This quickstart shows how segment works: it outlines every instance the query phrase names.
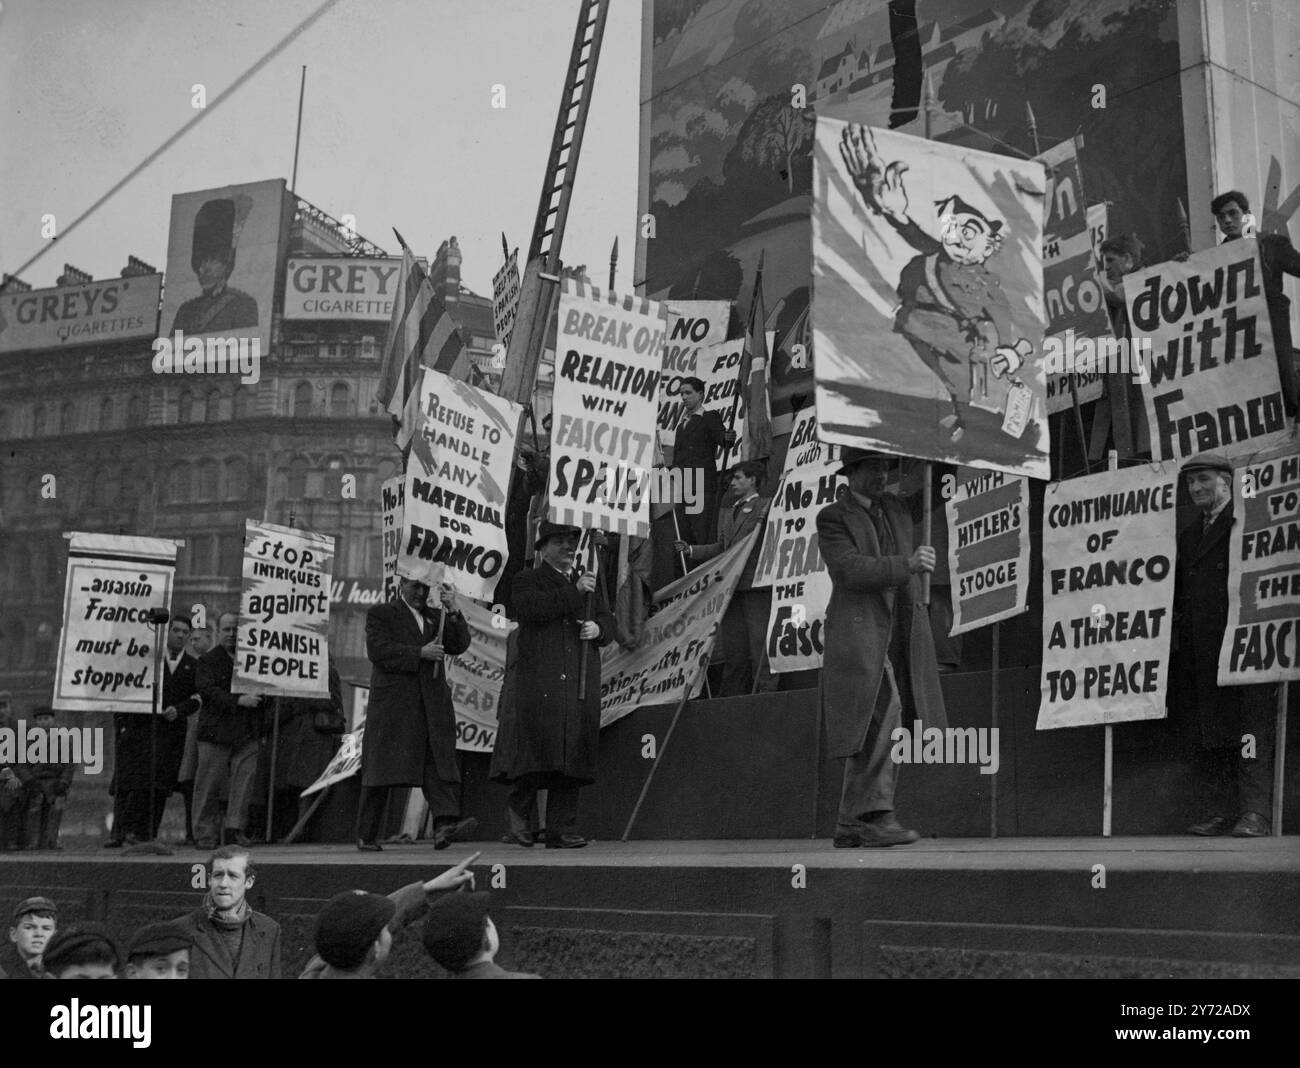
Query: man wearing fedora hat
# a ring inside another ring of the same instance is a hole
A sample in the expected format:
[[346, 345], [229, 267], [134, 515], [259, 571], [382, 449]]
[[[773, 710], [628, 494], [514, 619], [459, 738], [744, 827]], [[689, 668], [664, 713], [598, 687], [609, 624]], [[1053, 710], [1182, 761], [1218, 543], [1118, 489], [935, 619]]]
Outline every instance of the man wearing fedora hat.
[[1269, 832], [1272, 789], [1274, 684], [1219, 687], [1217, 677], [1220, 650], [1227, 627], [1230, 532], [1235, 521], [1232, 488], [1234, 469], [1228, 458], [1208, 452], [1191, 458], [1181, 469], [1191, 498], [1198, 511], [1197, 519], [1178, 536], [1173, 622], [1171, 716], [1191, 729], [1195, 737], [1195, 774], [1203, 814], [1188, 831], [1203, 836], [1265, 837]]
[[898, 498], [885, 494], [890, 455], [846, 446], [839, 473], [848, 479], [848, 492], [816, 515], [820, 549], [833, 585], [826, 616], [820, 698], [831, 754], [845, 761], [844, 783], [834, 838], [835, 847], [885, 847], [915, 842], [920, 835], [898, 824], [893, 803], [897, 769], [891, 759], [892, 735], [905, 713], [926, 727], [945, 728], [947, 722], [932, 634], [922, 597], [921, 574], [934, 570], [936, 554], [931, 546], [913, 547], [913, 527], [908, 509]]
[[[578, 578], [571, 574], [580, 531], [546, 521], [541, 524], [536, 544], [539, 565], [514, 577], [513, 611], [520, 625], [514, 635], [515, 657], [508, 665], [499, 707], [499, 726], [491, 764], [491, 779], [513, 786], [508, 802], [509, 840], [523, 846], [533, 846], [537, 791], [548, 790], [545, 842], [548, 848], [579, 848], [588, 841], [576, 832], [579, 788], [595, 781], [600, 720], [601, 666], [597, 649], [615, 638], [614, 617], [599, 599], [588, 610], [588, 596], [597, 590], [596, 576], [589, 571]], [[583, 643], [588, 643], [584, 696], [579, 699]]]
[[238, 207], [234, 199], [222, 198], [204, 202], [196, 214], [194, 221], [191, 264], [202, 290], [200, 295], [182, 303], [173, 321], [172, 330], [192, 334], [243, 329], [258, 326], [259, 314], [256, 299], [227, 285], [235, 264]]

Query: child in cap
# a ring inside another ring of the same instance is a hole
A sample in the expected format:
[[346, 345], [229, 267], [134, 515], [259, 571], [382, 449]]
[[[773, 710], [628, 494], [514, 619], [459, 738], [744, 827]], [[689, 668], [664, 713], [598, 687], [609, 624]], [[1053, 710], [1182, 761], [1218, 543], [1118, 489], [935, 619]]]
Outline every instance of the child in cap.
[[494, 958], [500, 946], [497, 930], [489, 915], [490, 895], [486, 892], [471, 892], [447, 895], [432, 903], [423, 936], [423, 944], [429, 955], [458, 979], [540, 979], [539, 975], [506, 971], [494, 962]]
[[47, 978], [58, 979], [116, 979], [121, 957], [116, 944], [106, 930], [98, 924], [86, 923], [60, 930], [50, 941], [42, 955]]
[[176, 922], [161, 922], [144, 926], [135, 933], [128, 948], [126, 974], [126, 979], [187, 979], [189, 975], [192, 935]]
[[8, 934], [8, 941], [0, 951], [0, 975], [12, 979], [36, 979], [44, 977], [42, 954], [57, 928], [58, 909], [54, 901], [46, 897], [31, 897], [21, 902], [14, 911]]

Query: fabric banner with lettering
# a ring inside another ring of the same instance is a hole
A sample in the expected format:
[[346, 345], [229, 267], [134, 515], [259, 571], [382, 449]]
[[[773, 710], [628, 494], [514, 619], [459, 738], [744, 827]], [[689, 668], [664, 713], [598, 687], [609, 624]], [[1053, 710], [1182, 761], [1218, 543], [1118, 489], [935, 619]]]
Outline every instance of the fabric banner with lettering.
[[339, 748], [315, 782], [301, 792], [300, 797], [305, 797], [351, 777], [360, 771], [365, 722], [363, 718], [354, 730], [344, 735]]
[[[740, 401], [735, 406], [735, 418], [732, 418], [733, 404], [739, 384], [746, 338], [738, 338], [708, 346], [699, 353], [696, 360], [696, 374], [705, 384], [705, 397], [702, 406], [705, 411], [718, 411], [725, 429], [734, 430], [739, 441], [744, 440], [748, 416], [748, 391], [742, 390]], [[716, 449], [719, 471], [738, 463], [741, 457], [738, 447], [729, 448], [724, 445]], [[775, 331], [766, 331], [768, 351], [772, 351], [775, 341]], [[765, 372], [765, 368], [755, 367], [751, 373]], [[767, 416], [770, 422], [770, 411]]]
[[948, 530], [948, 565], [954, 589], [952, 636], [1013, 616], [1026, 610], [1029, 579], [1029, 494], [1027, 480], [996, 471], [955, 485], [944, 506]]
[[671, 300], [664, 302], [668, 317], [667, 336], [665, 341], [658, 404], [658, 423], [660, 440], [665, 446], [674, 444], [677, 425], [685, 411], [679, 395], [683, 379], [692, 376], [705, 378], [700, 369], [699, 355], [708, 347], [726, 340], [733, 302], [724, 300]]
[[579, 280], [564, 278], [561, 282], [554, 389], [551, 464], [549, 480], [549, 519], [563, 525], [605, 530], [639, 537], [650, 535], [650, 481], [653, 462], [667, 310], [664, 304], [596, 289]]
[[461, 601], [461, 610], [469, 626], [472, 643], [466, 652], [446, 659], [447, 680], [456, 714], [457, 749], [476, 752], [491, 752], [495, 742], [498, 719], [498, 707], [505, 671], [508, 640], [517, 623], [472, 601]]
[[232, 693], [281, 696], [328, 697], [328, 636], [335, 537], [253, 520], [246, 520], [243, 575]]
[[1177, 459], [1212, 450], [1234, 459], [1283, 443], [1288, 431], [1256, 241], [1240, 238], [1190, 256], [1185, 262], [1166, 262], [1126, 275], [1123, 283], [1133, 336], [1151, 341], [1149, 380], [1143, 388], [1153, 455], [1156, 459]]
[[51, 705], [55, 710], [148, 713], [152, 711], [157, 629], [148, 623], [150, 608], [171, 608], [177, 544], [169, 539], [73, 532], [69, 537], [62, 626]]
[[660, 590], [655, 597], [656, 612], [646, 621], [642, 640], [635, 649], [626, 649], [614, 642], [602, 648], [601, 727], [605, 727], [642, 706], [677, 703], [693, 682], [690, 697], [698, 696], [704, 682], [699, 666], [709, 663], [716, 635], [757, 535], [756, 529], [725, 552]]
[[1240, 685], [1300, 679], [1300, 452], [1294, 444], [1268, 455], [1256, 457], [1235, 473], [1234, 486], [1240, 488], [1235, 506], [1236, 519], [1230, 534], [1228, 585], [1228, 620], [1218, 666], [1219, 685]]
[[825, 613], [831, 594], [831, 580], [819, 551], [816, 517], [820, 510], [835, 500], [837, 489], [846, 482], [837, 475], [840, 448], [818, 441], [816, 413], [809, 406], [798, 412], [787, 450], [785, 469], [776, 487], [766, 521], [753, 586], [773, 586], [772, 606], [768, 624], [766, 646], [771, 671], [776, 674], [822, 667]]
[[406, 472], [401, 546], [397, 562], [397, 574], [433, 585], [444, 580], [466, 597], [490, 599], [508, 558], [505, 506], [522, 406], [441, 373], [425, 369], [421, 379], [418, 423]]
[[387, 602], [398, 596], [398, 583], [397, 562], [402, 540], [404, 515], [405, 481], [403, 475], [395, 475], [381, 483], [381, 531], [383, 555], [383, 600]]
[[[819, 108], [815, 133], [812, 218], [813, 284], [811, 313], [819, 436], [826, 442], [1048, 479], [1049, 449], [1043, 353], [1044, 321], [1042, 226], [1046, 180], [1044, 164], [873, 128], [827, 115]], [[849, 103], [838, 110], [845, 117], [860, 113], [860, 107]]]
[[1043, 522], [1043, 654], [1038, 730], [1164, 718], [1167, 692], [1175, 569], [1175, 518], [1177, 469], [1172, 463], [1111, 471], [1059, 483], [1045, 494]]

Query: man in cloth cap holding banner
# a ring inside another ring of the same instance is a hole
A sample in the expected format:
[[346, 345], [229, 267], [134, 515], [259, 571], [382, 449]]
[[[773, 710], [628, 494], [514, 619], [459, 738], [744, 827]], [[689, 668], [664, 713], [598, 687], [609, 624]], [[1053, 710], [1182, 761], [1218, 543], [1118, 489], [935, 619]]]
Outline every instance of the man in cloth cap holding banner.
[[[1220, 650], [1228, 624], [1228, 583], [1231, 530], [1235, 521], [1232, 490], [1233, 464], [1221, 455], [1205, 452], [1184, 463], [1182, 471], [1198, 516], [1178, 538], [1173, 623], [1173, 713], [1194, 731], [1199, 800], [1205, 811], [1188, 832], [1202, 836], [1265, 837], [1270, 830], [1274, 736], [1272, 719], [1276, 696], [1274, 684], [1219, 687], [1217, 680]], [[1253, 756], [1243, 756], [1247, 735], [1254, 737]]]
[[[538, 789], [547, 789], [546, 840], [547, 848], [580, 848], [588, 841], [576, 832], [579, 788], [595, 781], [601, 706], [601, 664], [597, 649], [615, 639], [615, 620], [600, 600], [589, 613], [588, 596], [597, 590], [596, 576], [589, 571], [576, 578], [572, 571], [580, 530], [543, 521], [536, 543], [538, 567], [520, 572], [513, 581], [513, 611], [520, 624], [515, 636], [517, 655], [507, 671], [499, 705], [499, 727], [491, 765], [491, 779], [514, 786], [508, 801], [509, 840], [526, 847], [536, 842], [532, 827]], [[586, 656], [585, 690], [579, 699], [583, 643], [592, 644]]]
[[817, 513], [820, 549], [833, 585], [827, 609], [820, 697], [831, 755], [845, 761], [844, 785], [834, 838], [835, 847], [884, 847], [915, 842], [920, 834], [899, 825], [893, 803], [897, 769], [891, 758], [892, 736], [906, 710], [914, 728], [947, 726], [935, 651], [920, 576], [935, 569], [935, 551], [930, 545], [913, 548], [913, 529], [909, 511], [901, 501], [885, 493], [890, 455], [846, 446], [839, 473], [848, 480], [848, 493]]

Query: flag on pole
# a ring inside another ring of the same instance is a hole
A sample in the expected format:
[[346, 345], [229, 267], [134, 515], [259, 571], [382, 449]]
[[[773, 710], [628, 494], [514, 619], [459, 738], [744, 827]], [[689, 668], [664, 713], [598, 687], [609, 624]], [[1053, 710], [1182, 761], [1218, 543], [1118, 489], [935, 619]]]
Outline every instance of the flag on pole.
[[406, 449], [415, 434], [418, 420], [419, 372], [425, 367], [451, 374], [467, 357], [457, 325], [447, 312], [444, 303], [438, 296], [426, 272], [399, 234], [395, 231], [403, 252], [394, 304], [384, 351], [378, 398], [398, 423], [394, 437], [399, 448]]
[[746, 415], [743, 438], [738, 444], [738, 460], [764, 459], [771, 455], [773, 447], [768, 386], [770, 370], [770, 353], [768, 349], [765, 325], [766, 319], [762, 287], [763, 258], [760, 254], [742, 354], [737, 391], [745, 397]]

